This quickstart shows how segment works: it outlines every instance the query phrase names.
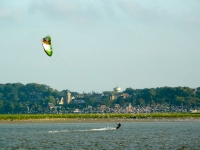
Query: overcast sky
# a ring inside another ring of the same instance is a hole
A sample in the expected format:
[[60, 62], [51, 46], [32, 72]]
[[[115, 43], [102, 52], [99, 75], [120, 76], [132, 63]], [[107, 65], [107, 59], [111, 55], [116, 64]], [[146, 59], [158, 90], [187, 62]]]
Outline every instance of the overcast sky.
[[[173, 87], [182, 86], [187, 86], [193, 88], [200, 87], [200, 0], [41, 0], [0, 0], [0, 83], [16, 83], [18, 82], [23, 84], [32, 83], [46, 84], [55, 89], [60, 90], [68, 89], [72, 91], [80, 92], [91, 92], [92, 90], [98, 92], [113, 90], [117, 85], [122, 88], [122, 91], [129, 87], [136, 89], [147, 88], [153, 88], [167, 86]], [[47, 35], [51, 35], [54, 52], [53, 57], [48, 57], [44, 51], [40, 40]]]

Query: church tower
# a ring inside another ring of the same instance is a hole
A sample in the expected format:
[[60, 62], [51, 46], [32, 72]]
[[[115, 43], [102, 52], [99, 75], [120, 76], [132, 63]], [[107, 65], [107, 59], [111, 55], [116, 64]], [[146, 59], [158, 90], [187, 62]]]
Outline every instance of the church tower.
[[69, 104], [70, 103], [72, 98], [71, 99], [71, 94], [69, 90], [67, 90], [66, 97], [66, 103]]

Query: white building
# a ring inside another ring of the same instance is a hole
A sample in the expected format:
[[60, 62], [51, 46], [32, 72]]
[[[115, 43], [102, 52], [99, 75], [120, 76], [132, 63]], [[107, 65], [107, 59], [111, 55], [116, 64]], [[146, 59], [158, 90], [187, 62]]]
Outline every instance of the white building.
[[118, 93], [121, 91], [121, 88], [117, 86], [117, 87], [114, 88], [114, 91]]

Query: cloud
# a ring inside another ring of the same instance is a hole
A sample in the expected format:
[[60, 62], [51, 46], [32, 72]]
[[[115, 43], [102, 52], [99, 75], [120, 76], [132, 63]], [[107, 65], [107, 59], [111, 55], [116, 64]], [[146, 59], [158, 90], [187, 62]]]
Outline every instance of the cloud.
[[196, 27], [198, 28], [200, 20], [200, 8], [199, 1], [182, 1], [180, 0], [173, 3], [169, 1], [165, 0], [161, 1], [157, 0], [148, 1], [150, 0], [143, 1], [135, 0], [127, 0], [123, 1], [119, 0], [118, 2], [117, 0], [117, 5], [120, 10], [124, 15], [124, 16], [133, 21], [137, 21], [141, 23], [146, 23], [148, 22], [152, 24], [156, 24], [157, 25], [161, 23], [162, 24], [179, 27], [182, 26], [183, 28], [188, 27]]
[[[48, 21], [56, 21], [81, 25], [91, 25], [104, 23], [106, 24], [110, 23], [115, 24], [120, 22], [122, 23], [131, 24], [135, 22], [146, 24], [146, 23], [157, 24], [169, 24], [175, 26], [196, 27], [198, 28], [200, 22], [198, 1], [182, 1], [180, 0], [173, 3], [172, 2], [163, 0], [162, 2], [158, 0], [151, 0], [153, 1], [146, 0], [142, 1], [138, 0], [87, 0], [82, 1], [78, 0], [61, 0], [57, 1], [51, 0], [32, 0], [24, 2], [24, 5], [15, 6], [15, 4], [8, 3], [7, 1], [1, 2], [0, 11], [0, 20], [25, 20], [29, 21], [30, 18], [36, 21], [40, 19]], [[8, 6], [12, 5], [12, 7]]]
[[25, 17], [24, 16], [25, 13], [23, 9], [10, 9], [2, 8], [4, 9], [0, 9], [0, 20], [4, 19], [9, 20], [21, 20]]
[[66, 20], [74, 22], [81, 22], [83, 23], [87, 21], [94, 21], [97, 19], [101, 18], [101, 12], [99, 9], [98, 5], [97, 5], [92, 1], [84, 2], [86, 1], [67, 0], [53, 1], [50, 2], [46, 1], [34, 0], [36, 1], [32, 1], [29, 7], [28, 12], [33, 15], [38, 15], [45, 16], [49, 18], [63, 20], [63, 19]]
[[57, 15], [72, 14], [77, 13], [78, 9], [78, 7], [79, 7], [77, 2], [76, 1], [72, 2], [74, 1], [54, 1], [50, 2], [43, 0], [45, 1], [36, 0], [34, 1], [32, 1], [29, 8], [30, 12], [34, 14], [35, 13], [42, 13], [48, 15], [59, 14]]
[[12, 1], [11, 3], [11, 1], [1, 0], [0, 3], [0, 20], [3, 21], [18, 21], [24, 19], [25, 15], [26, 11], [25, 13], [25, 8], [23, 6], [23, 2], [21, 3], [22, 5], [16, 5], [16, 2]]

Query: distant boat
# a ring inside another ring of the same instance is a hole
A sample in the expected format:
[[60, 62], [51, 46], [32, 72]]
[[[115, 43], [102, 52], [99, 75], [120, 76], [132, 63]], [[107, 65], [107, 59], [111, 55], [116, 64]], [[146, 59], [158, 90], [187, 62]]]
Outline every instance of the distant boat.
[[74, 113], [80, 113], [80, 110], [79, 109], [75, 109]]
[[190, 110], [190, 113], [200, 113], [200, 111], [198, 110]]

